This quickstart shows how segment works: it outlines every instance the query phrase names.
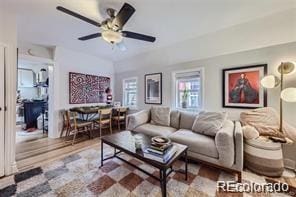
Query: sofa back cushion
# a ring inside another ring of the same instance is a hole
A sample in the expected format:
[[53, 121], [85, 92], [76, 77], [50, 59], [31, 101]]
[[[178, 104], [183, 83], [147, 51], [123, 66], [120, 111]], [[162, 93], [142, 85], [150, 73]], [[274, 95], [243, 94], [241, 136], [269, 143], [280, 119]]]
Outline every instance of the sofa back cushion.
[[170, 114], [170, 127], [172, 127], [176, 129], [179, 129], [180, 127], [180, 112], [176, 110], [172, 110]]
[[227, 113], [223, 112], [201, 112], [194, 122], [192, 128], [193, 131], [198, 133], [210, 136], [215, 136], [217, 132], [221, 129], [225, 122], [227, 117]]
[[155, 106], [151, 107], [151, 124], [153, 124], [163, 126], [170, 126], [170, 107], [165, 107], [159, 106], [161, 107], [153, 107]]
[[198, 115], [197, 113], [183, 112], [181, 110], [180, 115], [180, 129], [186, 129], [191, 130], [192, 128], [192, 126], [195, 120]]

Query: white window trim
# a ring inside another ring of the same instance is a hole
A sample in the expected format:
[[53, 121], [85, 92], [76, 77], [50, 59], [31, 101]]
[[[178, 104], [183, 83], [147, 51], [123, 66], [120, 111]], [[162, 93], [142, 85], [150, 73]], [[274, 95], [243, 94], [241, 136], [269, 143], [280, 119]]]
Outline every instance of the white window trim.
[[[181, 111], [186, 111], [195, 112], [204, 110], [204, 98], [205, 94], [204, 83], [205, 79], [204, 72], [204, 67], [199, 67], [197, 68], [181, 70], [177, 70], [172, 72], [172, 87], [171, 85], [172, 91], [172, 96], [171, 94], [172, 100], [171, 107], [174, 109]], [[201, 98], [200, 104], [200, 108], [195, 110], [190, 109], [178, 108], [176, 106], [177, 98], [176, 100], [177, 93], [176, 76], [176, 74], [180, 73], [191, 72], [195, 72], [197, 71], [201, 73], [200, 82], [201, 82], [200, 87], [200, 91], [202, 94], [200, 98]]]
[[138, 89], [139, 89], [138, 85], [139, 87], [138, 82], [138, 77], [130, 77], [128, 78], [124, 78], [122, 81], [122, 105], [126, 104], [125, 103], [125, 97], [124, 90], [125, 92], [125, 87], [124, 85], [127, 80], [136, 80], [136, 85], [137, 83], [136, 88], [137, 86], [136, 97], [136, 106], [125, 106], [129, 108], [129, 109], [136, 110], [138, 109], [138, 101], [139, 103], [138, 96]]

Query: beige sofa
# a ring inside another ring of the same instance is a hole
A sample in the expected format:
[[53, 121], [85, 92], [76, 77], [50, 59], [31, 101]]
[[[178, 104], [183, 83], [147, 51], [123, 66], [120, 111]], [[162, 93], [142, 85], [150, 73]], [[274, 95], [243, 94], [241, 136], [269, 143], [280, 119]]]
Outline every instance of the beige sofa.
[[169, 138], [173, 141], [179, 143], [184, 144], [188, 146], [188, 156], [192, 159], [198, 160], [211, 165], [238, 173], [238, 178], [241, 182], [241, 172], [243, 168], [243, 136], [240, 122], [236, 121], [235, 122], [228, 120], [225, 121], [223, 127], [217, 132], [215, 137], [200, 134], [192, 131], [192, 127], [196, 117], [199, 114], [177, 111], [170, 111], [170, 126], [161, 126], [150, 123], [150, 110], [144, 110], [127, 116], [127, 129], [133, 131], [145, 134], [151, 136], [164, 136]]

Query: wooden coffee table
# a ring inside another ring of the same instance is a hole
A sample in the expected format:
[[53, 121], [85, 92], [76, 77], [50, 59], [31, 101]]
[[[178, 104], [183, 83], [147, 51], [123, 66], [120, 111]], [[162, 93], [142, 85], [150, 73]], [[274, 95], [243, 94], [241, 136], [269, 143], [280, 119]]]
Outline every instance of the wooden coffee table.
[[[103, 166], [103, 162], [107, 160], [115, 157], [123, 161], [146, 174], [154, 178], [159, 181], [161, 186], [162, 196], [166, 197], [166, 188], [167, 178], [172, 171], [183, 173], [185, 174], [185, 180], [187, 180], [187, 168], [188, 163], [187, 158], [187, 151], [188, 147], [182, 144], [172, 143], [177, 147], [177, 151], [175, 154], [167, 163], [163, 163], [152, 160], [144, 157], [142, 150], [136, 150], [135, 146], [135, 142], [134, 135], [141, 135], [143, 143], [142, 148], [149, 146], [151, 141], [151, 137], [143, 134], [136, 133], [129, 131], [122, 131], [122, 132], [106, 136], [101, 137], [101, 167]], [[135, 165], [119, 156], [119, 153], [123, 153], [122, 152], [127, 154], [140, 160], [158, 169], [159, 169], [160, 177], [154, 176], [154, 175]], [[183, 155], [185, 159], [185, 170], [174, 170], [173, 167], [174, 162], [178, 160]], [[114, 148], [114, 153], [112, 156], [105, 158], [104, 157], [103, 145], [104, 143]]]

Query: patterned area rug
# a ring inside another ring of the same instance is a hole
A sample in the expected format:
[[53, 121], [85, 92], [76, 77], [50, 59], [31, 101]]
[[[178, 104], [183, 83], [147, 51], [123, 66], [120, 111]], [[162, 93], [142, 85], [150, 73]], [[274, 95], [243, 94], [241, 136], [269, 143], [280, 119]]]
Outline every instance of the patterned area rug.
[[[74, 154], [41, 167], [17, 174], [14, 179], [16, 183], [0, 190], [0, 196], [31, 196], [29, 197], [40, 196], [107, 196], [121, 197], [128, 196], [161, 196], [161, 191], [159, 186], [159, 182], [143, 173], [115, 158], [111, 160], [106, 161], [101, 169], [98, 168], [100, 163], [100, 149], [92, 148], [76, 154]], [[187, 197], [200, 196], [290, 196], [286, 194], [260, 194], [224, 193], [216, 191], [217, 180], [235, 180], [235, 176], [231, 174], [203, 165], [190, 163], [189, 166], [188, 182], [184, 180], [184, 175], [179, 173], [171, 173], [167, 184], [168, 196], [189, 196]], [[159, 174], [156, 169], [124, 154], [120, 155], [136, 165], [157, 176]], [[244, 182], [252, 181], [259, 183], [266, 183], [266, 179], [249, 172], [244, 172], [243, 175]], [[112, 155], [114, 150], [107, 146], [105, 147], [105, 156]], [[184, 161], [179, 161], [175, 163], [175, 168], [184, 168]]]

